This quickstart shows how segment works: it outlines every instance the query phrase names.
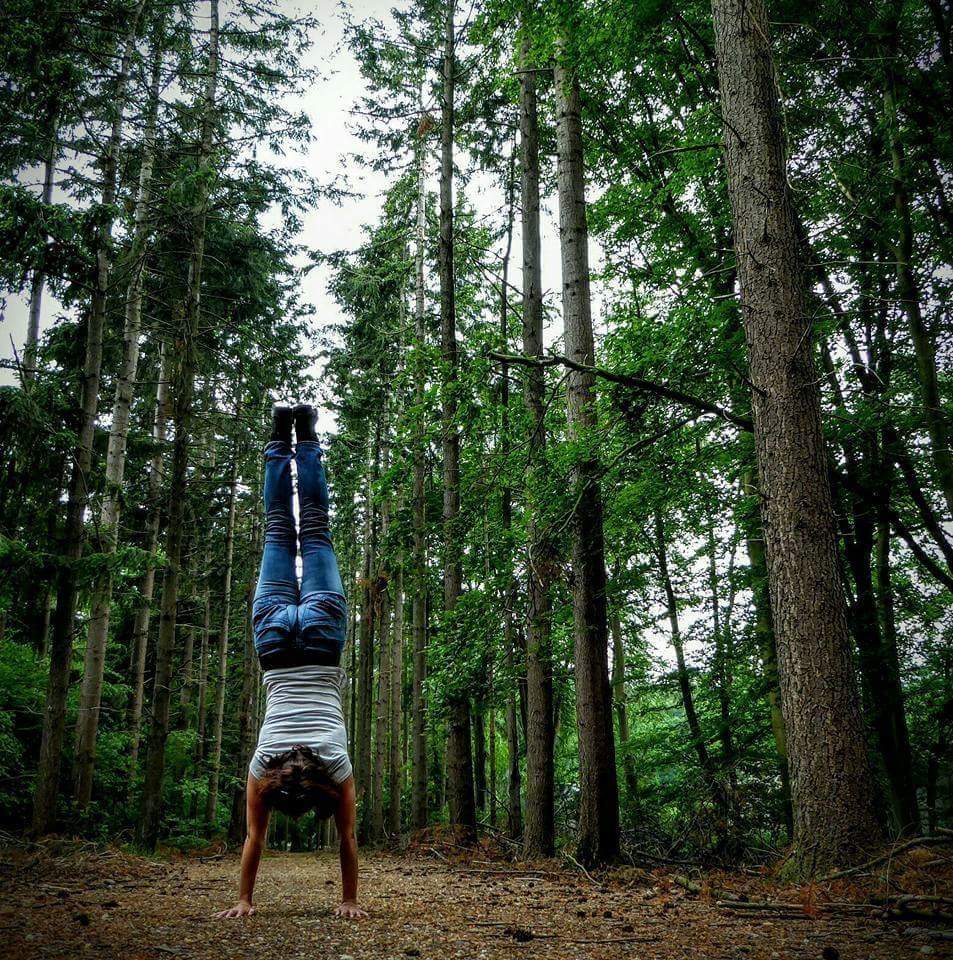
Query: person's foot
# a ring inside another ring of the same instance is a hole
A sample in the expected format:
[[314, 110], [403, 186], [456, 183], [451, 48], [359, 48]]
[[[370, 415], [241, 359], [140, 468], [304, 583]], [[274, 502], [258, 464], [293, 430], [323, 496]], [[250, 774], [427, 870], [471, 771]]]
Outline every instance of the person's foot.
[[292, 441], [292, 429], [294, 418], [294, 413], [291, 407], [285, 404], [275, 403], [272, 407], [272, 431], [270, 441], [281, 441], [290, 445]]
[[316, 431], [317, 411], [310, 404], [297, 404], [294, 408], [294, 419], [296, 439], [299, 443], [305, 441], [318, 441], [318, 436]]

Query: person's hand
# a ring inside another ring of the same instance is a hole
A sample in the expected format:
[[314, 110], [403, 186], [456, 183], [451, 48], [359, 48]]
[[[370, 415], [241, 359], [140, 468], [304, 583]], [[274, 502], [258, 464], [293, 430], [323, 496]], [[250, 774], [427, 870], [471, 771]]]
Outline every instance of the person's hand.
[[214, 916], [215, 920], [241, 918], [254, 915], [256, 910], [249, 902], [241, 900], [234, 907], [217, 912]]
[[335, 909], [335, 915], [349, 919], [353, 919], [368, 918], [368, 913], [359, 907], [355, 901], [344, 900]]

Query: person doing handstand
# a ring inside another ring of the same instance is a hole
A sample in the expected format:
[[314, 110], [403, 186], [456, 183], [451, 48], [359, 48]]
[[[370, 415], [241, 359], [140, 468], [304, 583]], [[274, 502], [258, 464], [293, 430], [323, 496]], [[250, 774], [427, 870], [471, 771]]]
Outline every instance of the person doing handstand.
[[[265, 538], [260, 573], [253, 605], [254, 640], [262, 671], [266, 700], [265, 715], [247, 776], [247, 833], [243, 848], [238, 903], [216, 914], [220, 919], [253, 915], [253, 891], [272, 809], [296, 818], [313, 809], [320, 819], [334, 816], [339, 836], [343, 894], [335, 913], [352, 919], [368, 915], [357, 906], [358, 865], [355, 832], [355, 790], [341, 698], [347, 677], [339, 664], [345, 637], [347, 610], [340, 573], [329, 533], [329, 500], [321, 448], [315, 431], [316, 413], [310, 405], [273, 406], [273, 433], [264, 450]], [[296, 538], [291, 469], [292, 459], [297, 464], [299, 524]], [[296, 541], [300, 541], [302, 572], [300, 587], [296, 575]], [[292, 425], [298, 442], [292, 450]]]

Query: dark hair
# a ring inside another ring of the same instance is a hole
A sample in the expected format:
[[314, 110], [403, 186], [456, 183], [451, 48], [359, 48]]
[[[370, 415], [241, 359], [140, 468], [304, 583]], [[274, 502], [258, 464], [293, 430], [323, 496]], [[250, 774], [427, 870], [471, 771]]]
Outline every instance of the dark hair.
[[313, 809], [319, 819], [328, 819], [336, 811], [341, 795], [340, 786], [331, 778], [323, 761], [307, 746], [295, 746], [291, 750], [272, 756], [265, 760], [265, 769], [260, 781], [261, 796], [267, 806], [295, 819]]

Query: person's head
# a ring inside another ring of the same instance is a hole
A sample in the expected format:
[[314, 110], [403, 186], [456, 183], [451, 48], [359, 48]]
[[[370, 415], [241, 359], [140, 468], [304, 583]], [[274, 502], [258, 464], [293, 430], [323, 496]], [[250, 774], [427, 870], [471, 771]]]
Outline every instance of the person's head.
[[296, 819], [310, 810], [314, 809], [319, 819], [327, 819], [336, 811], [341, 795], [341, 788], [329, 775], [324, 764], [310, 748], [305, 746], [297, 746], [289, 750], [271, 757], [265, 761], [265, 769], [260, 781], [260, 787], [265, 804], [270, 808]]

